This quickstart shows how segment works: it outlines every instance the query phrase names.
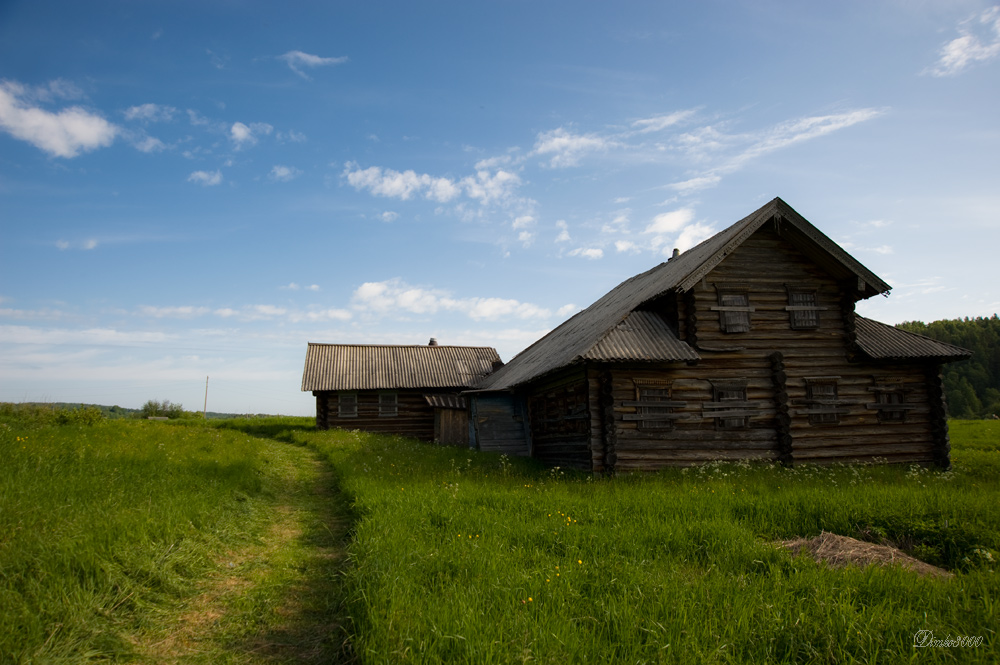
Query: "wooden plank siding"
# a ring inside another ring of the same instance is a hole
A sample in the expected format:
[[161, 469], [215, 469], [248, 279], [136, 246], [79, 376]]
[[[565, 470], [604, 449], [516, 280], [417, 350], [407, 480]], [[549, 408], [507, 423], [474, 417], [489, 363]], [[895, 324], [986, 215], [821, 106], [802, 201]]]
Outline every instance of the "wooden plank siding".
[[528, 429], [525, 422], [525, 415], [522, 401], [509, 393], [495, 393], [475, 394], [470, 396], [472, 421], [475, 432], [474, 436], [478, 449], [482, 451], [495, 452], [511, 455], [528, 456], [531, 452]]

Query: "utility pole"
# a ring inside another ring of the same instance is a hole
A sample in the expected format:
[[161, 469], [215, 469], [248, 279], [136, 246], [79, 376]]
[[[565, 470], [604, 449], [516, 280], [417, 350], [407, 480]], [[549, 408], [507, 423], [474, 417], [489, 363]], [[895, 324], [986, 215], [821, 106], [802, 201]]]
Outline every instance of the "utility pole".
[[208, 383], [210, 377], [206, 376], [205, 398], [204, 402], [203, 413], [203, 418], [207, 420], [207, 405]]

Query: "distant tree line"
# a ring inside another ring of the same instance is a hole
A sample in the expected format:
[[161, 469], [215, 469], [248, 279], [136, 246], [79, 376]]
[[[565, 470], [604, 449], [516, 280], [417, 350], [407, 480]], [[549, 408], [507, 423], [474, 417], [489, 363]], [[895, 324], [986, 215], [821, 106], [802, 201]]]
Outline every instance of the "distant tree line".
[[996, 314], [988, 318], [983, 317], [933, 321], [929, 325], [919, 321], [905, 322], [895, 327], [968, 349], [973, 352], [970, 359], [945, 365], [943, 375], [949, 414], [956, 418], [990, 418], [995, 414], [1000, 415], [1000, 318]]

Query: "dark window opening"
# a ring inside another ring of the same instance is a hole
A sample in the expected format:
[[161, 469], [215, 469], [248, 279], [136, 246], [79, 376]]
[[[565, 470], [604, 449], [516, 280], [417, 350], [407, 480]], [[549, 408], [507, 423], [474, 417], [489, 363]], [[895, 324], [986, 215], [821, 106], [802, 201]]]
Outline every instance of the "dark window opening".
[[637, 408], [637, 413], [641, 418], [638, 423], [639, 429], [653, 429], [666, 430], [673, 429], [674, 425], [673, 420], [669, 415], [673, 412], [669, 387], [664, 385], [640, 385], [636, 385], [637, 401], [641, 403]]
[[394, 417], [398, 415], [398, 406], [397, 393], [393, 392], [389, 393], [379, 393], [379, 417]]
[[338, 417], [344, 418], [357, 417], [357, 392], [340, 392], [338, 395]]

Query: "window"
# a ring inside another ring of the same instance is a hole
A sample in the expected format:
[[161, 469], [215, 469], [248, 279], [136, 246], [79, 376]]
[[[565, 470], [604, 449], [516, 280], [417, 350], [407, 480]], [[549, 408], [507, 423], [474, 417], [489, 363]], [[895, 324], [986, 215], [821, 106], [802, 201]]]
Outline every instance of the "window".
[[744, 333], [750, 331], [750, 314], [755, 309], [749, 305], [748, 290], [745, 286], [717, 285], [718, 305], [714, 309], [719, 312], [721, 331], [727, 333]]
[[379, 393], [379, 417], [396, 417], [398, 414], [398, 406], [397, 393], [393, 392], [388, 392], [384, 393]]
[[749, 427], [749, 403], [747, 399], [747, 380], [742, 380], [725, 381], [713, 382], [714, 403], [712, 407], [712, 415], [716, 420], [716, 428], [722, 430], [730, 430], [745, 429]]
[[662, 382], [635, 380], [637, 404], [636, 411], [640, 419], [637, 426], [641, 429], [653, 429], [666, 430], [673, 429], [674, 425], [672, 414], [672, 405], [670, 397], [670, 388], [668, 383]]
[[357, 417], [357, 392], [338, 392], [338, 417], [344, 418]]
[[868, 408], [877, 410], [879, 423], [902, 423], [906, 421], [907, 411], [915, 406], [906, 402], [906, 393], [903, 378], [887, 377], [875, 377], [875, 385], [869, 389], [875, 393], [875, 402], [868, 404]]
[[806, 379], [806, 400], [809, 423], [813, 425], [832, 424], [838, 424], [840, 414], [838, 408], [840, 404], [838, 397], [838, 387], [835, 379]]
[[816, 293], [812, 291], [799, 291], [789, 290], [788, 296], [789, 304], [786, 308], [789, 312], [791, 329], [813, 329], [819, 327], [819, 310], [817, 306]]

